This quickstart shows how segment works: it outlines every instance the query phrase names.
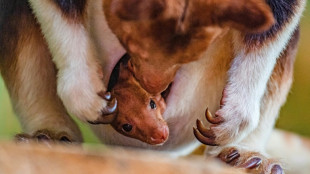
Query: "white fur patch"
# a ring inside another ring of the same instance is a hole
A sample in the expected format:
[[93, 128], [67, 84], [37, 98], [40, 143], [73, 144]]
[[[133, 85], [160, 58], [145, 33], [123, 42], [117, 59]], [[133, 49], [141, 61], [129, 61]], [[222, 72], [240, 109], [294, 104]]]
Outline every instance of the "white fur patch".
[[58, 75], [57, 91], [68, 111], [77, 116], [84, 121], [88, 120], [92, 121], [97, 119], [100, 113], [101, 109], [107, 105], [107, 102], [99, 97], [97, 93], [105, 90], [97, 71], [100, 66], [96, 61], [96, 53], [94, 48], [84, 27], [81, 23], [76, 23], [67, 21], [61, 11], [49, 0], [29, 0], [32, 8], [41, 26], [41, 28], [46, 39], [53, 57], [53, 60], [59, 70]]
[[[65, 105], [70, 112], [85, 120], [85, 116], [94, 119], [100, 108], [107, 104], [97, 96], [98, 90], [105, 89], [96, 75], [96, 54], [94, 47], [99, 50], [100, 55], [114, 58], [103, 58], [102, 61], [109, 71], [113, 67], [118, 56], [122, 54], [123, 49], [119, 44], [115, 37], [107, 27], [105, 22], [100, 22], [102, 13], [99, 13], [102, 1], [98, 0], [89, 6], [89, 9], [96, 10], [100, 15], [93, 18], [88, 25], [95, 25], [94, 29], [89, 28], [86, 30], [82, 24], [67, 23], [60, 12], [51, 4], [50, 0], [29, 0], [36, 16], [41, 24], [42, 30], [51, 50], [55, 64], [59, 68], [58, 87], [58, 92]], [[192, 129], [197, 118], [203, 118], [206, 107], [209, 106], [210, 111], [214, 112], [218, 108], [220, 96], [224, 81], [223, 75], [219, 75], [219, 78], [206, 77], [208, 73], [212, 74], [212, 65], [218, 57], [213, 58], [206, 53], [201, 60], [184, 66], [177, 75], [170, 95], [167, 102], [167, 109], [164, 116], [168, 123], [170, 128], [170, 136], [168, 141], [161, 147], [154, 147], [148, 146], [136, 140], [130, 139], [117, 133], [109, 126], [94, 126], [96, 133], [103, 141], [111, 144], [128, 145], [156, 149], [174, 151], [179, 155], [188, 153], [199, 145], [193, 136]], [[277, 58], [286, 45], [299, 20], [302, 10], [299, 10], [292, 21], [273, 43], [269, 43], [257, 52], [246, 53], [241, 42], [238, 37], [238, 33], [235, 34], [234, 42], [236, 55], [229, 73], [229, 82], [227, 88], [227, 101], [226, 106], [222, 109], [223, 115], [229, 122], [224, 125], [223, 129], [231, 131], [232, 138], [230, 141], [238, 142], [256, 128], [259, 122], [260, 114], [260, 101], [266, 89], [266, 85], [273, 69]], [[235, 131], [236, 125], [240, 126], [240, 122], [246, 122], [246, 129], [240, 132]], [[95, 39], [96, 45], [94, 46], [88, 35], [89, 30], [93, 35], [90, 36]], [[103, 26], [103, 34], [97, 35]], [[222, 43], [213, 48], [221, 48]], [[114, 42], [110, 46], [108, 41]], [[103, 17], [101, 21], [106, 21]], [[225, 74], [227, 70], [223, 68]], [[224, 131], [220, 133], [228, 133]]]
[[[235, 32], [233, 40], [235, 53], [236, 53], [229, 71], [229, 78], [226, 87], [226, 95], [224, 107], [216, 112], [225, 118], [225, 122], [215, 128], [215, 134], [219, 137], [227, 137], [226, 134], [230, 135], [231, 139], [229, 140], [218, 139], [227, 143], [238, 142], [244, 138], [257, 127], [260, 117], [261, 100], [266, 90], [267, 83], [275, 66], [277, 59], [286, 46], [299, 22], [303, 9], [302, 11], [303, 6], [296, 12], [298, 12], [284, 28], [280, 33], [279, 32], [273, 42], [267, 41], [262, 48], [253, 52], [247, 52], [246, 46], [240, 36], [239, 32]], [[269, 117], [273, 119], [275, 117]], [[243, 130], [239, 129], [243, 127]]]

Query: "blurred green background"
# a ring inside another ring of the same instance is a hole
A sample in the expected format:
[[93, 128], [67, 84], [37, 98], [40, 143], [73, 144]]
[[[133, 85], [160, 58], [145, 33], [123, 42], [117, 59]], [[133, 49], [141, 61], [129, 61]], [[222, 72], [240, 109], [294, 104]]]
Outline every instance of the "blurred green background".
[[[296, 63], [295, 64], [295, 70], [293, 88], [292, 88], [286, 103], [284, 107], [282, 108], [280, 116], [276, 126], [283, 129], [295, 132], [310, 137], [310, 69], [310, 46], [309, 48], [310, 40], [310, 13], [308, 8], [304, 14], [301, 25], [301, 37], [299, 50]], [[10, 139], [17, 133], [21, 132], [20, 126], [12, 109], [8, 94], [2, 79], [0, 78], [0, 139]], [[97, 143], [98, 141], [94, 135], [91, 132], [87, 126], [79, 122], [86, 142], [91, 143]]]

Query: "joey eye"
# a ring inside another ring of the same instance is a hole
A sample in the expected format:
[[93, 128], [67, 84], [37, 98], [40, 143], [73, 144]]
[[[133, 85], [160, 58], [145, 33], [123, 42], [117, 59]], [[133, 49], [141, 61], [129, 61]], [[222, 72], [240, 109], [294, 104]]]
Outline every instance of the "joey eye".
[[132, 125], [128, 124], [124, 124], [122, 127], [122, 129], [126, 132], [130, 132], [132, 129]]
[[155, 104], [154, 100], [151, 99], [150, 101], [150, 105], [151, 109], [156, 109], [156, 102]]

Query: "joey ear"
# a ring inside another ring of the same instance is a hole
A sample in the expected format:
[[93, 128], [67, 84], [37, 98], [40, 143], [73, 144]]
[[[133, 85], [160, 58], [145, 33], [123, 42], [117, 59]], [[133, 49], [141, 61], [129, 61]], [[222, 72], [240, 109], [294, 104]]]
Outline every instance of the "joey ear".
[[120, 66], [119, 76], [119, 80], [123, 80], [127, 81], [130, 77], [132, 75], [131, 73], [133, 72], [130, 72], [127, 66], [128, 65], [125, 65], [121, 63]]
[[273, 14], [269, 6], [265, 2], [265, 0], [238, 0], [240, 1], [232, 0], [220, 0], [222, 1], [217, 0], [216, 8], [213, 12], [214, 18], [214, 22], [220, 25], [225, 26], [229, 26], [245, 32], [262, 32], [270, 28], [274, 23], [274, 19]]
[[120, 18], [124, 20], [134, 20], [153, 19], [157, 17], [164, 11], [166, 4], [165, 0], [111, 0], [111, 12], [115, 14]]

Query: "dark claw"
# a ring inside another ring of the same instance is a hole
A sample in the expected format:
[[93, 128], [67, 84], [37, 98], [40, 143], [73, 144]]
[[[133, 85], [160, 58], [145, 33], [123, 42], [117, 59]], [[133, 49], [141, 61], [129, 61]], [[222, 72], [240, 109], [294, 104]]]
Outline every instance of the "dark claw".
[[68, 143], [72, 143], [72, 141], [68, 136], [66, 133], [63, 132], [58, 135], [60, 143], [61, 142]]
[[44, 129], [43, 130], [39, 130], [37, 131], [32, 135], [27, 134], [23, 133], [24, 134], [18, 134], [15, 136], [15, 140], [18, 142], [23, 142], [27, 143], [34, 142], [45, 143], [46, 145], [50, 145], [51, 143], [64, 142], [69, 143], [74, 142], [66, 132], [62, 132], [58, 134], [55, 134], [54, 132]]
[[230, 163], [234, 160], [240, 157], [240, 155], [238, 151], [239, 150], [233, 150], [232, 153], [229, 154], [226, 158], [227, 162], [226, 160], [226, 163]]
[[221, 160], [228, 164], [234, 165], [230, 163], [241, 156], [240, 155], [238, 151], [239, 150], [233, 149], [231, 150], [230, 151], [228, 155], [224, 155], [227, 153], [223, 152], [225, 153], [220, 153], [218, 156]]
[[271, 174], [283, 174], [284, 173], [283, 170], [281, 166], [277, 164], [278, 165], [275, 165], [272, 167]]
[[115, 113], [117, 109], [117, 99], [115, 98], [113, 98], [113, 100], [109, 102], [107, 106], [101, 111], [101, 117], [100, 117], [96, 120], [93, 121], [89, 120], [88, 119], [88, 123], [93, 124], [108, 124], [112, 123], [115, 119], [117, 115], [116, 113], [115, 115]]
[[105, 93], [104, 98], [105, 99], [109, 101], [110, 101], [112, 96], [110, 92], [106, 92], [108, 93]]
[[51, 139], [52, 138], [48, 135], [44, 133], [40, 132], [39, 132], [34, 136], [36, 137], [38, 141], [50, 141]]
[[30, 135], [26, 134], [17, 134], [17, 136], [16, 134], [14, 139], [18, 142], [24, 142], [28, 143], [32, 137]]
[[115, 98], [113, 98], [113, 100], [109, 102], [107, 106], [103, 109], [101, 113], [103, 117], [104, 116], [105, 118], [105, 115], [109, 115], [114, 113], [117, 109], [117, 99]]
[[215, 139], [216, 137], [214, 133], [213, 134], [212, 130], [205, 128], [202, 122], [198, 119], [196, 121], [197, 128], [198, 130], [203, 136], [208, 137], [212, 139]]
[[257, 157], [255, 157], [251, 159], [245, 163], [240, 166], [241, 168], [250, 169], [254, 169], [258, 167], [259, 167], [262, 162], [262, 159]]
[[198, 129], [194, 128], [193, 127], [193, 131], [195, 136], [201, 143], [212, 146], [218, 146], [214, 141], [216, 140], [213, 138], [206, 137], [201, 134]]
[[72, 142], [68, 137], [64, 136], [60, 138], [60, 141], [66, 143], [72, 143]]
[[217, 116], [213, 117], [209, 110], [208, 109], [207, 107], [205, 114], [206, 118], [210, 123], [215, 124], [219, 124], [223, 122], [224, 122], [224, 121], [223, 117], [215, 115]]
[[99, 96], [104, 99], [108, 101], [108, 105], [101, 111], [101, 115], [103, 116], [112, 114], [116, 111], [117, 107], [117, 102], [116, 98], [113, 98], [112, 100], [112, 96], [111, 92], [107, 92], [105, 93], [102, 91], [98, 93]]

